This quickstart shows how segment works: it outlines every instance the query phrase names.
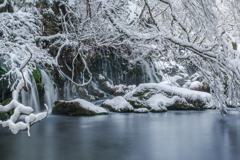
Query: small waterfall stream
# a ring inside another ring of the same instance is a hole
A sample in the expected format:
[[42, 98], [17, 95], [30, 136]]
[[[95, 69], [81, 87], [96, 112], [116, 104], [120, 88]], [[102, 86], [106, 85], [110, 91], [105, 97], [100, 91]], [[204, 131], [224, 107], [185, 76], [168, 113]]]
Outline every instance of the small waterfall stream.
[[66, 101], [71, 100], [70, 90], [71, 88], [71, 83], [69, 81], [65, 81], [64, 84], [63, 93], [64, 91], [63, 96], [64, 100], [68, 100]]
[[42, 82], [44, 85], [44, 104], [45, 102], [48, 106], [50, 110], [51, 110], [55, 101], [57, 101], [58, 97], [58, 92], [56, 87], [54, 87], [54, 84], [52, 79], [50, 75], [43, 70], [39, 70], [41, 71], [42, 78]]
[[27, 85], [28, 91], [26, 91], [22, 90], [21, 92], [22, 102], [24, 105], [29, 106], [33, 108], [35, 113], [38, 113], [40, 111], [40, 107], [39, 98], [38, 92], [36, 84], [35, 79], [30, 77], [28, 73], [23, 75], [25, 76], [25, 77], [27, 81], [31, 82], [31, 85]]

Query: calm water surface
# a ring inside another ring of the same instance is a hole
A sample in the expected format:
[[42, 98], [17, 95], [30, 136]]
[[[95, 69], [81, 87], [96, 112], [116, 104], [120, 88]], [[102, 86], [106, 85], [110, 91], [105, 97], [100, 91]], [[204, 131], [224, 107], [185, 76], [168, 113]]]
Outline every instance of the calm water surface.
[[108, 115], [88, 117], [55, 116], [51, 115], [43, 121], [31, 127], [31, 138], [28, 138], [26, 132], [21, 132], [16, 135], [12, 135], [6, 128], [0, 128], [0, 160], [240, 160], [240, 116], [236, 114], [230, 114], [225, 117], [216, 113], [217, 112], [209, 110], [207, 111], [169, 111], [166, 113], [159, 113], [137, 114], [131, 113], [127, 114], [123, 113], [111, 113]]

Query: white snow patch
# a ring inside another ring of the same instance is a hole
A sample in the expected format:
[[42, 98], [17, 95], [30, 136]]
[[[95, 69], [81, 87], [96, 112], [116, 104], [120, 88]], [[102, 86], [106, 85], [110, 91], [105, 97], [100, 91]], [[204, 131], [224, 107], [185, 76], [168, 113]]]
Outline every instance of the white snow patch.
[[112, 107], [113, 108], [118, 111], [125, 110], [125, 109], [132, 110], [134, 109], [130, 103], [125, 100], [122, 96], [118, 96], [110, 100], [109, 99], [103, 102], [103, 105], [107, 105]]
[[194, 89], [203, 87], [203, 86], [202, 82], [196, 81], [195, 81], [191, 83], [189, 87], [189, 89]]
[[139, 113], [148, 113], [148, 109], [146, 108], [137, 108], [139, 109], [134, 109], [134, 112]]
[[99, 74], [99, 79], [101, 80], [105, 80], [105, 77], [103, 75]]
[[165, 107], [173, 105], [177, 100], [180, 101], [187, 103], [187, 101], [183, 98], [177, 97], [179, 96], [174, 96], [171, 98], [169, 98], [161, 94], [158, 94], [154, 95], [149, 99], [147, 101], [148, 106], [152, 108], [150, 109], [157, 110], [167, 110], [167, 108]]
[[104, 108], [96, 106], [90, 102], [87, 101], [83, 99], [77, 99], [69, 101], [65, 101], [66, 103], [77, 102], [82, 106], [80, 107], [82, 107], [91, 111], [93, 111], [97, 113], [106, 113], [107, 112]]

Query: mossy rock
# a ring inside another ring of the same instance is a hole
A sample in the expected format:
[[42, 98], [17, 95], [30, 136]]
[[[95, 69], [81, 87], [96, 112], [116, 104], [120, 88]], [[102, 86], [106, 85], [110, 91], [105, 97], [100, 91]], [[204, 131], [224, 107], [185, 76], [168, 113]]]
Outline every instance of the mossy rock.
[[150, 109], [152, 108], [148, 106], [141, 103], [139, 103], [136, 101], [127, 101], [135, 108], [145, 108]]
[[113, 112], [126, 113], [132, 112], [135, 111], [128, 108], [122, 108], [124, 109], [120, 108], [120, 110], [118, 110], [109, 105], [103, 104], [102, 103], [101, 107], [104, 107], [108, 109]]
[[114, 88], [109, 87], [107, 84], [109, 82], [106, 81], [102, 83], [100, 87], [101, 90], [112, 95], [116, 92], [116, 89]]
[[33, 76], [36, 82], [37, 83], [41, 83], [41, 78], [42, 76], [39, 68], [37, 66], [36, 70], [33, 70]]
[[44, 84], [42, 83], [38, 83], [36, 84], [37, 86], [38, 91], [44, 91]]
[[119, 92], [115, 92], [114, 95], [115, 96], [122, 96], [126, 93], [123, 91]]
[[104, 98], [102, 97], [104, 97], [104, 93], [99, 91], [98, 92], [98, 97]]
[[186, 99], [188, 103], [193, 105], [195, 107], [191, 107], [195, 109], [192, 110], [203, 110], [205, 105], [206, 105], [206, 102], [204, 102], [198, 99], [196, 100], [190, 100]]
[[79, 116], [83, 115], [86, 116], [101, 115], [108, 114], [107, 112], [101, 113], [97, 113], [93, 111], [87, 109], [83, 107], [77, 102], [65, 102], [57, 101], [54, 103], [55, 105], [52, 110], [52, 114], [59, 115], [64, 115]]

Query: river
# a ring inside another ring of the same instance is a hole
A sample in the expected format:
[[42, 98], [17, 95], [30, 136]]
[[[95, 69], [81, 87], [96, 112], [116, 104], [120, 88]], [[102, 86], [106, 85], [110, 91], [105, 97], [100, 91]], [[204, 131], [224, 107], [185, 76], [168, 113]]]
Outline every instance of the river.
[[145, 114], [127, 113], [111, 113], [108, 115], [95, 116], [87, 117], [83, 116], [79, 117], [49, 115], [49, 117], [41, 122], [34, 125], [31, 129], [31, 138], [28, 138], [26, 132], [21, 132], [16, 135], [14, 135], [5, 128], [0, 128], [0, 160], [205, 160], [240, 160], [240, 116], [234, 112], [225, 116], [220, 115], [215, 111], [207, 110], [205, 111], [169, 111], [165, 113], [149, 113]]

